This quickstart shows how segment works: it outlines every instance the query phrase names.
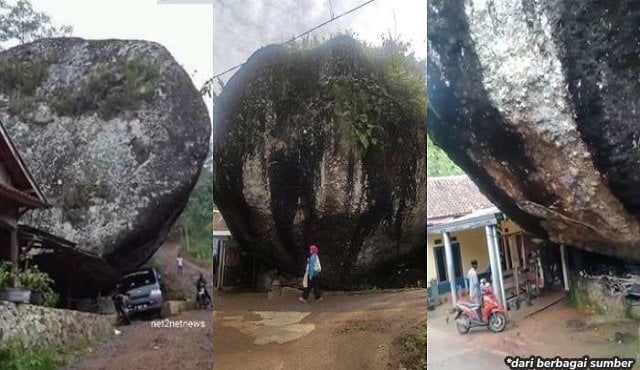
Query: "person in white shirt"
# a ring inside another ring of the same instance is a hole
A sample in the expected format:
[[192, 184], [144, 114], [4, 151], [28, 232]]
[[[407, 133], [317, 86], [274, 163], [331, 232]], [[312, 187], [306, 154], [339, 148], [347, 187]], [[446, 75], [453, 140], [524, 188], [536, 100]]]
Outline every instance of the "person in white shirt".
[[176, 263], [177, 267], [178, 275], [181, 276], [183, 275], [183, 258], [181, 255], [181, 253], [178, 253], [178, 255], [176, 259]]
[[479, 281], [476, 269], [478, 265], [477, 260], [473, 260], [471, 263], [471, 267], [467, 274], [467, 278], [469, 282], [469, 291], [470, 297], [473, 302], [477, 304], [482, 304], [482, 295]]

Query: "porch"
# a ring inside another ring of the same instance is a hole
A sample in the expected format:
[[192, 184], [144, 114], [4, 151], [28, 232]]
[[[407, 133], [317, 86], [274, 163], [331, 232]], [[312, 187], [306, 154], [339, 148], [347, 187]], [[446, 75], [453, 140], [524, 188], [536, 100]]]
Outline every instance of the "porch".
[[[567, 273], [566, 252], [564, 247], [545, 246], [505, 217], [497, 208], [491, 207], [465, 216], [437, 224], [428, 226], [427, 231], [430, 238], [429, 248], [433, 248], [433, 253], [428, 253], [433, 261], [428, 261], [431, 268], [437, 270], [437, 279], [432, 280], [429, 288], [430, 306], [441, 299], [446, 303], [450, 298], [452, 307], [468, 290], [465, 268], [470, 268], [470, 261], [475, 259], [479, 262], [478, 271], [479, 279], [490, 281], [501, 305], [512, 310], [518, 310], [528, 303], [550, 300], [552, 301], [569, 290]], [[522, 316], [523, 312], [517, 312], [516, 316]], [[462, 260], [466, 261], [466, 266], [462, 266]]]

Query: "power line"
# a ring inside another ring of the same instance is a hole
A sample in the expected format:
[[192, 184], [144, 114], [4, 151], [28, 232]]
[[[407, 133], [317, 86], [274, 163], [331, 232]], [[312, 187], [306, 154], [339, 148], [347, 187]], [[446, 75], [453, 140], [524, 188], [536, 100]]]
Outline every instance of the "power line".
[[[277, 44], [280, 45], [286, 45], [291, 43], [302, 37], [303, 37], [320, 28], [342, 17], [354, 12], [359, 9], [375, 1], [376, 0], [368, 0], [360, 5], [349, 10], [334, 17], [298, 35], [287, 41]], [[215, 75], [205, 83], [208, 84], [213, 83], [214, 80], [222, 76], [243, 66], [246, 63], [241, 63], [228, 69]]]

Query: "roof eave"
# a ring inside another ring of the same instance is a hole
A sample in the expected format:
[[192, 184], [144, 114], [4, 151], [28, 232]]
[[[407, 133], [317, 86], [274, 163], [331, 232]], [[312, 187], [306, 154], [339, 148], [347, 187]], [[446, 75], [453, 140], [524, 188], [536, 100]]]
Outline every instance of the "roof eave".
[[501, 212], [497, 212], [459, 220], [455, 220], [430, 226], [427, 227], [427, 235], [440, 234], [447, 232], [454, 232], [461, 231], [499, 224], [504, 218], [504, 214]]

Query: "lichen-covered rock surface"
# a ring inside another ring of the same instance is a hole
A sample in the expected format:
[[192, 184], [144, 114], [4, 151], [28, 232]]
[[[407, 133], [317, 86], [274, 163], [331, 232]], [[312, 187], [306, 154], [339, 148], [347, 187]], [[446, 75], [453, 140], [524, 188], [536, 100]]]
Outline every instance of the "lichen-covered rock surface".
[[630, 2], [566, 1], [511, 2], [436, 0], [429, 2], [428, 61], [429, 134], [476, 183], [483, 192], [511, 218], [529, 231], [555, 242], [626, 259], [640, 260], [640, 136], [638, 96], [640, 92], [640, 32], [636, 24], [640, 10]]
[[91, 41], [73, 38], [46, 39], [0, 52], [0, 117], [34, 177], [52, 205], [51, 209], [27, 212], [21, 221], [78, 243], [81, 249], [97, 253], [120, 271], [127, 271], [144, 263], [156, 250], [172, 224], [184, 208], [207, 154], [211, 128], [206, 106], [187, 74], [177, 63], [166, 49], [157, 44], [143, 41], [109, 40]]
[[318, 244], [322, 263], [322, 281], [327, 287], [350, 288], [365, 280], [372, 284], [379, 278], [386, 281], [407, 261], [419, 261], [418, 255], [426, 256], [426, 205], [425, 130], [426, 108], [424, 66], [414, 60], [364, 47], [350, 37], [340, 36], [312, 49], [269, 46], [257, 51], [226, 85], [214, 107], [214, 198], [227, 224], [243, 250], [254, 256], [263, 273], [274, 267], [296, 276], [302, 276], [310, 244]]

